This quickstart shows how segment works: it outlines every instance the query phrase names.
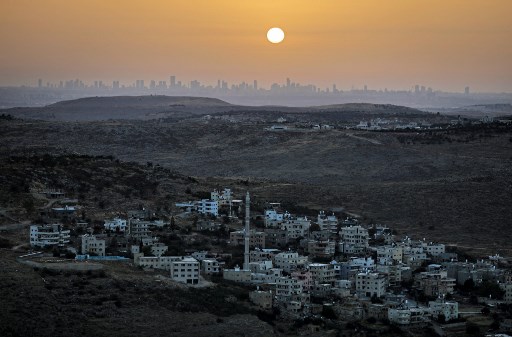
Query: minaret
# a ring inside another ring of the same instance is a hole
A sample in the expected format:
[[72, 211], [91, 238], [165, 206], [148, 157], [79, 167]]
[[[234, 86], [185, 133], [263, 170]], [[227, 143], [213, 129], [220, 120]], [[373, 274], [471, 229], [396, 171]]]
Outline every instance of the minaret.
[[244, 258], [244, 262], [243, 269], [245, 270], [249, 270], [249, 257], [250, 253], [249, 253], [250, 231], [250, 199], [249, 192], [247, 192], [246, 196], [245, 205], [246, 203], [245, 218], [245, 237], [244, 239], [245, 243]]

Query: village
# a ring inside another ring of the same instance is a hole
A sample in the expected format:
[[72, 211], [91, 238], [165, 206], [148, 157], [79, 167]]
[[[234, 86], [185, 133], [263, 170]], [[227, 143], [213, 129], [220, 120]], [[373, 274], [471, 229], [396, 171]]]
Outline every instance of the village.
[[[143, 273], [163, 273], [173, 282], [190, 287], [209, 287], [218, 279], [248, 287], [250, 302], [264, 310], [277, 312], [282, 319], [296, 320], [315, 319], [333, 319], [345, 321], [363, 321], [379, 324], [391, 324], [406, 329], [431, 327], [440, 335], [445, 335], [445, 330], [479, 331], [479, 326], [466, 320], [470, 317], [493, 318], [490, 331], [511, 332], [510, 308], [512, 304], [512, 271], [506, 258], [497, 255], [471, 260], [442, 243], [432, 242], [427, 238], [400, 237], [396, 231], [385, 225], [361, 223], [357, 218], [320, 210], [316, 217], [290, 213], [277, 202], [267, 202], [262, 213], [252, 210], [250, 191], [236, 196], [230, 188], [211, 191], [208, 199], [174, 202], [170, 219], [164, 221], [147, 209], [128, 210], [116, 217], [104, 220], [102, 228], [85, 222], [79, 216], [80, 205], [63, 204], [46, 211], [47, 224], [31, 224], [29, 240], [32, 252], [23, 256], [22, 260], [35, 260], [52, 255], [61, 262], [63, 256], [74, 260], [74, 264], [108, 261], [132, 264]], [[47, 197], [59, 200], [66, 194], [61, 191], [46, 191]]]

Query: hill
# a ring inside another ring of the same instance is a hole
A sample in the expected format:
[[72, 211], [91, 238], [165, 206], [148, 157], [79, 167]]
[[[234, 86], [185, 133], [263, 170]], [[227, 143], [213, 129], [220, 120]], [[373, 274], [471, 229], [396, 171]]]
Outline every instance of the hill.
[[187, 118], [199, 115], [228, 114], [248, 114], [255, 115], [273, 113], [278, 113], [272, 118], [278, 118], [281, 113], [296, 114], [328, 114], [335, 119], [345, 118], [362, 117], [366, 115], [417, 115], [428, 116], [429, 114], [416, 109], [400, 106], [376, 104], [356, 103], [310, 107], [306, 108], [267, 106], [248, 106], [234, 105], [218, 99], [199, 97], [167, 96], [114, 96], [112, 97], [93, 97], [59, 102], [44, 107], [30, 108], [15, 108], [0, 110], [0, 113], [9, 114], [17, 118], [66, 121], [95, 121], [117, 119], [136, 119], [143, 120], [167, 118]]

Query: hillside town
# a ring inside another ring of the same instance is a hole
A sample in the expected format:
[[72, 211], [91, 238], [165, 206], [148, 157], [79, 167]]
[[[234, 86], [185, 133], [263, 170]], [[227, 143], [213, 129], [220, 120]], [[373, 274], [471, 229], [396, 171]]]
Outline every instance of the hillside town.
[[[467, 328], [466, 318], [470, 316], [496, 314], [498, 309], [512, 306], [512, 271], [506, 259], [498, 255], [472, 261], [460, 256], [444, 244], [405, 236], [401, 237], [389, 226], [376, 224], [364, 225], [357, 219], [350, 217], [341, 218], [333, 212], [319, 211], [316, 218], [290, 213], [282, 208], [280, 203], [268, 202], [262, 214], [251, 211], [251, 198], [249, 192], [237, 200], [230, 188], [211, 191], [209, 199], [174, 202], [175, 214], [167, 221], [159, 219], [148, 209], [129, 210], [123, 215], [103, 220], [103, 227], [93, 226], [81, 220], [78, 215], [79, 205], [54, 207], [45, 214], [50, 223], [31, 225], [29, 241], [33, 251], [29, 258], [51, 253], [56, 257], [71, 256], [78, 264], [93, 261], [115, 261], [132, 264], [142, 273], [160, 272], [174, 282], [193, 287], [210, 286], [212, 281], [232, 282], [248, 288], [250, 301], [263, 310], [277, 311], [282, 319], [301, 320], [313, 318], [377, 322], [409, 329], [432, 327], [442, 336], [445, 329]], [[495, 331], [511, 332], [512, 322], [509, 316], [494, 323]], [[201, 237], [206, 237], [215, 243], [210, 250], [200, 249]], [[64, 198], [64, 193], [59, 191], [49, 191], [51, 198]], [[80, 233], [75, 244], [71, 244], [71, 233]], [[173, 244], [178, 242], [183, 246], [180, 254]], [[165, 233], [171, 233], [177, 240], [172, 242]]]

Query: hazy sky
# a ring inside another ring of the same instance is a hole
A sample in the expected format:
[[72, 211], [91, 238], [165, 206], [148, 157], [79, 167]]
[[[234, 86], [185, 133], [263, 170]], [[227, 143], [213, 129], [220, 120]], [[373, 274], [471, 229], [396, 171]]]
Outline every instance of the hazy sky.
[[[474, 91], [512, 91], [512, 0], [178, 0], [0, 0], [0, 85], [36, 84], [38, 77], [47, 82], [79, 78], [86, 81], [101, 80], [108, 82], [115, 79], [127, 84], [137, 79], [169, 80], [169, 74], [187, 82], [194, 79], [213, 84], [219, 79], [235, 82], [258, 80], [265, 87], [274, 82], [283, 83], [288, 76], [295, 81], [329, 86], [335, 82], [341, 90], [356, 87], [409, 89], [415, 84], [430, 86], [436, 89], [460, 91], [467, 85]], [[287, 34], [283, 43], [274, 45], [266, 41], [266, 31], [273, 26], [281, 27]]]

